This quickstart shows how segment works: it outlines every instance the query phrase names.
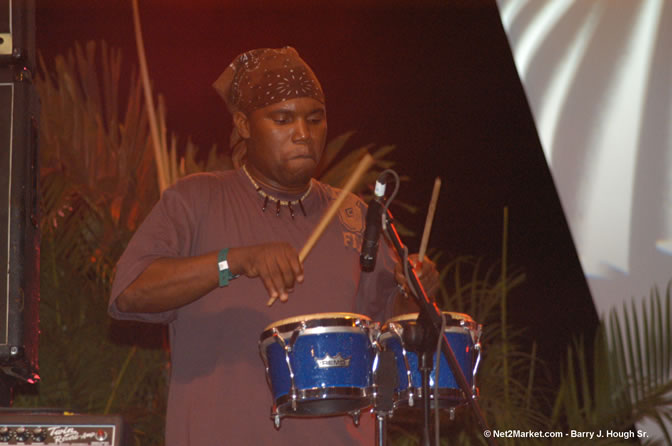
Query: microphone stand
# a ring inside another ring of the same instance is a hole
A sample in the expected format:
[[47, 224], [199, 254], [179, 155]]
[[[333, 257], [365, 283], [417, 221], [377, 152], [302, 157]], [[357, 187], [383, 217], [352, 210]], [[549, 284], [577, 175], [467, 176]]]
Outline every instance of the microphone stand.
[[[442, 336], [441, 349], [453, 374], [472, 411], [482, 432], [489, 429], [479, 404], [466, 379], [445, 334], [441, 332], [442, 320], [442, 313], [435, 303], [431, 302], [420, 282], [414, 270], [404, 255], [404, 245], [393, 223], [393, 218], [388, 209], [385, 216], [385, 224], [383, 230], [393, 245], [400, 258], [408, 264], [402, 265], [405, 269], [407, 265], [410, 272], [409, 277], [414, 289], [419, 291], [414, 297], [420, 308], [417, 325], [421, 327], [425, 335], [423, 342], [424, 347], [421, 356], [421, 364], [424, 419], [423, 446], [430, 446], [429, 427], [429, 375], [432, 369], [430, 356], [425, 351], [430, 344], [429, 340], [433, 338], [435, 346], [438, 336]], [[497, 446], [495, 438], [489, 437], [486, 442], [491, 446]], [[438, 409], [438, 401], [434, 401], [435, 405]]]
[[394, 391], [398, 384], [398, 376], [394, 351], [379, 351], [377, 358], [377, 368], [374, 372], [374, 379], [376, 390], [374, 393], [374, 410], [376, 417], [376, 446], [387, 446], [387, 418], [392, 414], [394, 406]]

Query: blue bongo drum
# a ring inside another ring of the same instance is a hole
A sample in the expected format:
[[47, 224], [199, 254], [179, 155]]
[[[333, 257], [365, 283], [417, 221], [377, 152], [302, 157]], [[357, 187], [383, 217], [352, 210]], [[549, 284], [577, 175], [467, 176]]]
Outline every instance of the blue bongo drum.
[[[394, 352], [399, 381], [399, 385], [395, 390], [395, 407], [413, 406], [415, 398], [422, 399], [422, 377], [419, 368], [419, 357], [417, 352], [410, 350], [405, 340], [410, 331], [415, 330], [418, 313], [412, 313], [399, 316], [388, 320], [383, 326], [379, 339], [379, 343], [382, 349]], [[474, 395], [478, 394], [475, 379], [481, 353], [480, 339], [482, 327], [466, 314], [447, 312], [442, 312], [445, 320], [445, 335], [455, 355], [460, 368], [466, 379]], [[434, 387], [438, 385], [439, 407], [450, 408], [458, 406], [466, 402], [466, 398], [460, 388], [447, 360], [441, 354], [438, 377], [436, 373], [436, 352], [432, 360], [433, 368], [429, 376], [430, 392], [430, 400], [434, 399]]]
[[279, 429], [281, 417], [312, 417], [351, 414], [356, 422], [360, 411], [372, 404], [373, 384], [372, 367], [376, 352], [373, 341], [376, 334], [371, 320], [363, 315], [348, 313], [322, 313], [295, 317], [281, 320], [266, 327], [260, 336], [259, 347], [273, 399], [271, 415]]

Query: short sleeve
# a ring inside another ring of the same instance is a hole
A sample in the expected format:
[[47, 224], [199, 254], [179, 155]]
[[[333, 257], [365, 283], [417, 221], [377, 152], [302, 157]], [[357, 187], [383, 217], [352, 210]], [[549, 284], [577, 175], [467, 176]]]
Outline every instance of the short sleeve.
[[194, 179], [183, 181], [165, 191], [160, 200], [155, 206], [133, 236], [126, 249], [118, 261], [107, 312], [114, 318], [119, 319], [159, 323], [168, 323], [176, 318], [176, 310], [157, 313], [127, 313], [119, 311], [116, 305], [116, 299], [154, 260], [161, 258], [184, 257], [190, 255], [192, 241], [196, 230], [196, 212], [193, 208], [194, 204], [202, 200], [190, 200]]

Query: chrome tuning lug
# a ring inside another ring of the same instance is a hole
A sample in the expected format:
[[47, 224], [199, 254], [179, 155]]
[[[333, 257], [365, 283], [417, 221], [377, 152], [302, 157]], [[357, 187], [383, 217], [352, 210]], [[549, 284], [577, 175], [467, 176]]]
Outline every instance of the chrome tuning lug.
[[355, 410], [357, 411], [350, 412], [350, 416], [352, 417], [354, 425], [359, 428], [361, 412], [360, 410]]

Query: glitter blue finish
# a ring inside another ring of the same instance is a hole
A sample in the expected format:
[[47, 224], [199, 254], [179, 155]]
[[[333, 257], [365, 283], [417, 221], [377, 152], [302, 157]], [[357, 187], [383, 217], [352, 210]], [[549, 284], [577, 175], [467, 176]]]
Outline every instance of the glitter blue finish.
[[[476, 354], [470, 333], [464, 333], [446, 332], [446, 336], [454, 352], [459, 365], [469, 385], [473, 385], [473, 369], [476, 358]], [[405, 364], [402, 352], [402, 344], [397, 336], [383, 336], [380, 341], [384, 349], [394, 351], [399, 378], [399, 385], [396, 390], [401, 391], [408, 389], [408, 383]], [[446, 359], [441, 355], [439, 367], [439, 376], [438, 383], [440, 389], [460, 389]], [[406, 355], [411, 373], [411, 379], [413, 387], [421, 389], [422, 383], [418, 354], [407, 350]], [[434, 365], [430, 377], [430, 386], [434, 387], [436, 378], [436, 369]], [[435, 353], [431, 362], [435, 364], [436, 358]]]
[[[315, 334], [300, 334], [297, 339], [289, 355], [291, 366], [295, 376], [295, 383], [297, 390], [342, 388], [367, 388], [373, 385], [372, 365], [375, 354], [368, 337], [368, 333], [364, 329], [356, 331], [346, 329], [342, 332], [334, 332]], [[266, 346], [265, 351], [268, 365], [273, 397], [276, 401], [291, 392], [291, 381], [284, 348], [280, 343], [274, 341]], [[337, 367], [319, 368], [317, 359], [323, 359], [328, 355], [332, 358], [338, 356], [349, 361], [348, 367]], [[284, 340], [289, 344], [289, 335]]]
[[[395, 389], [399, 398], [412, 388], [413, 392], [417, 395], [422, 386], [422, 375], [419, 368], [419, 359], [418, 354], [406, 349], [406, 359], [408, 363], [408, 370], [404, 359], [402, 341], [394, 330], [387, 326], [379, 339], [382, 349], [394, 352], [400, 384]], [[474, 385], [474, 369], [478, 356], [478, 352], [475, 347], [472, 335], [476, 333], [465, 327], [451, 326], [444, 332], [460, 368], [470, 387]], [[460, 404], [464, 398], [456, 379], [445, 357], [441, 355], [439, 364], [438, 383], [441, 404]], [[432, 354], [432, 370], [429, 377], [429, 386], [434, 389], [436, 381], [436, 354]], [[415, 324], [415, 320], [408, 320], [404, 322], [396, 322], [402, 327], [402, 331], [409, 329]], [[407, 371], [410, 370], [411, 382], [409, 387]]]

